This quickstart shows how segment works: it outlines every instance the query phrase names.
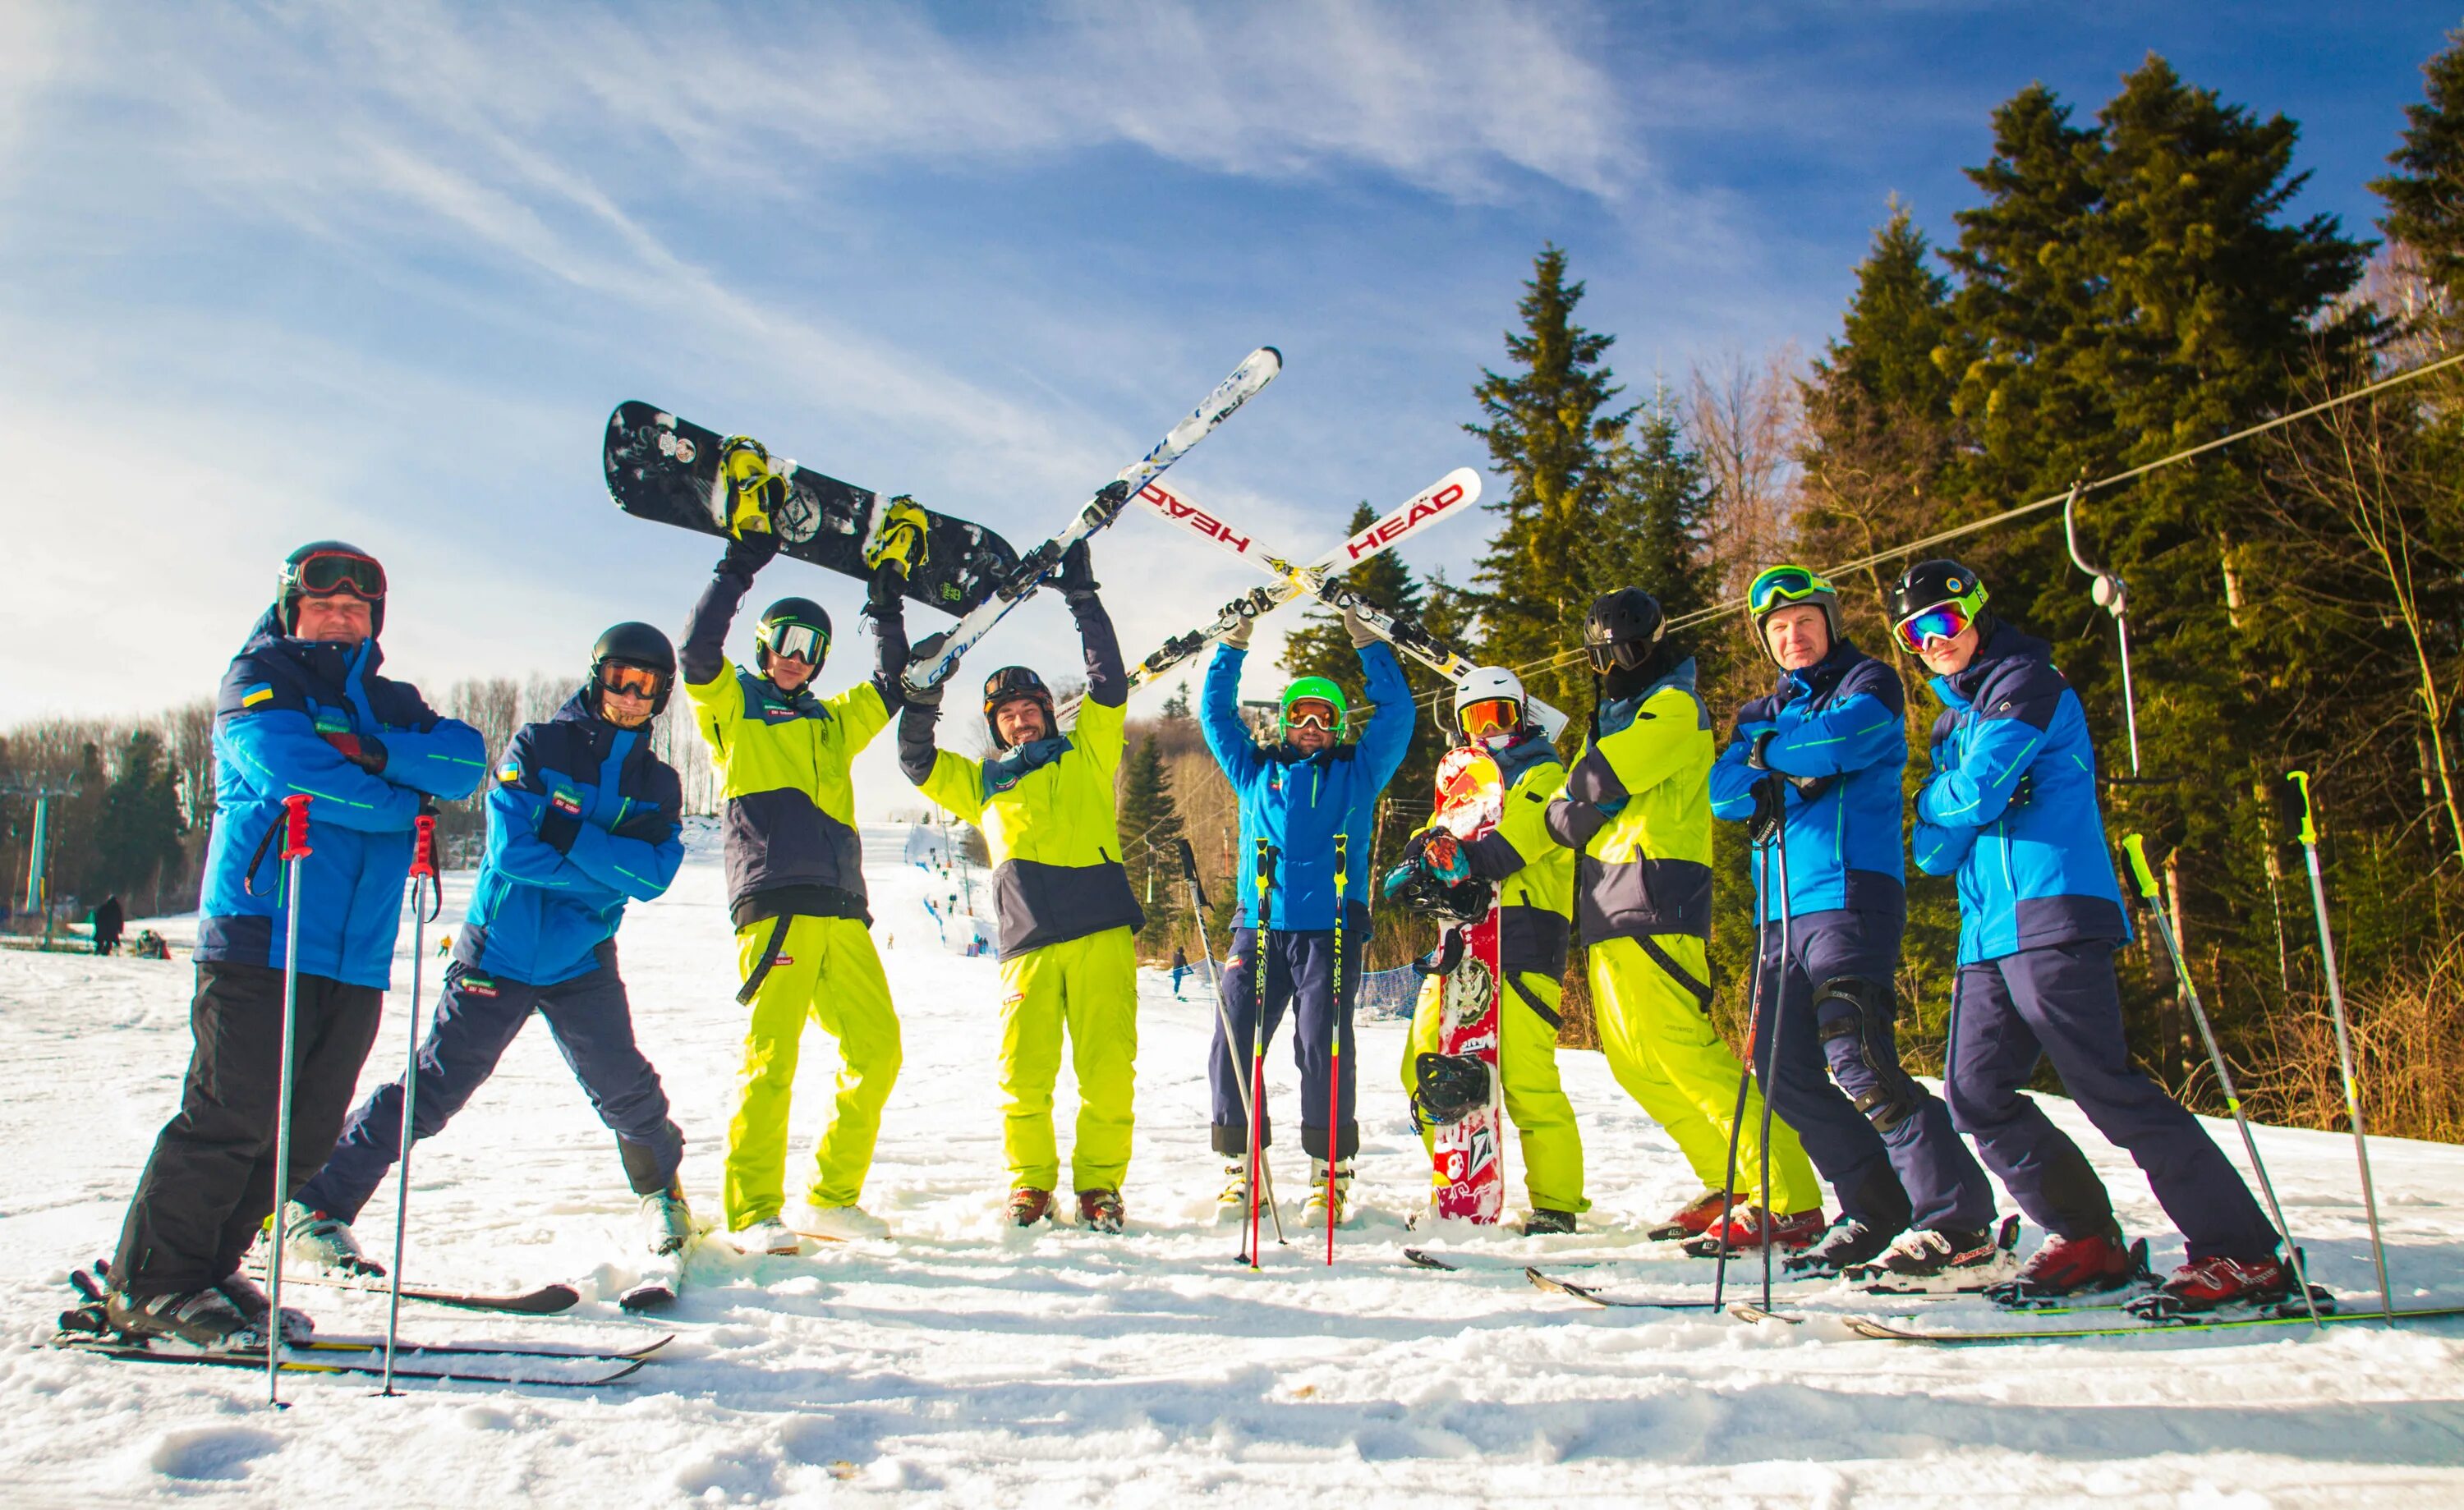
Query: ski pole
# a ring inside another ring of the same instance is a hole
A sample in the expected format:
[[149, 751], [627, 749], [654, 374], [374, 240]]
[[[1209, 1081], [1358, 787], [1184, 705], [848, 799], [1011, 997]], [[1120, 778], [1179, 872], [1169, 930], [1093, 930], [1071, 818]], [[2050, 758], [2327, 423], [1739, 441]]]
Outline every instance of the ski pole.
[[[1254, 1119], [1254, 1100], [1247, 1080], [1240, 1075], [1237, 1061], [1233, 1059], [1235, 1039], [1222, 997], [1221, 977], [1218, 971], [1205, 927], [1205, 914], [1208, 906], [1189, 842], [1184, 837], [1177, 841], [1184, 877], [1190, 888], [1202, 954], [1206, 962], [1217, 1017], [1241, 1099], [1245, 1121]], [[1287, 1245], [1271, 1187], [1271, 1167], [1265, 1169], [1265, 1198], [1277, 1228], [1279, 1245]]]
[[284, 1216], [289, 1195], [291, 1124], [293, 1103], [300, 901], [304, 861], [312, 852], [308, 840], [309, 794], [296, 793], [284, 799], [284, 845], [280, 858], [285, 864], [286, 947], [276, 1114], [273, 1243], [269, 1262], [270, 1284], [267, 1338], [269, 1403], [279, 1409], [279, 1371], [283, 1355], [281, 1300], [286, 1226]]
[[2353, 1133], [2384, 1315], [2391, 1325], [2394, 1320], [2389, 1277], [2382, 1236], [2348, 1029], [2347, 1016], [2341, 991], [2340, 969], [2331, 931], [2310, 793], [2308, 773], [2295, 770], [2287, 777], [2299, 788], [2303, 807], [2299, 838], [2304, 847], [2340, 1059], [2343, 1085]]
[[[1762, 1203], [1761, 1237], [1763, 1277], [1762, 1308], [1768, 1310], [1771, 1304], [1773, 1225], [1775, 1219], [1771, 1180], [1771, 1157], [1773, 1116], [1773, 1083], [1777, 1077], [1785, 1017], [1786, 982], [1791, 965], [1793, 917], [1783, 808], [1782, 820], [1774, 834], [1774, 850], [1777, 860], [1777, 892], [1781, 921], [1779, 958], [1780, 973], [1779, 991], [1781, 1006], [1771, 1015], [1771, 1037], [1767, 1070], [1761, 1084], [1763, 1104], [1760, 1125], [1760, 1173]], [[1759, 1035], [1750, 1047], [1760, 1051]], [[1759, 1061], [1764, 1058], [1758, 1051], [1751, 1057]]]
[[1724, 1299], [1728, 1223], [1732, 1211], [1740, 1135], [1750, 1079], [1750, 1060], [1760, 1025], [1764, 954], [1761, 933], [1766, 907], [1768, 853], [1757, 856], [1753, 870], [1755, 896], [1754, 926], [1756, 946], [1749, 973], [1749, 1052], [1741, 1065], [1736, 1097], [1732, 1112], [1717, 1244], [1713, 1309], [1719, 1309]]
[[414, 924], [408, 1040], [398, 1161], [397, 1220], [389, 1287], [385, 1372], [381, 1393], [389, 1397], [396, 1394], [393, 1385], [406, 1238], [410, 1153], [413, 1146], [424, 955], [424, 925], [441, 912], [441, 887], [435, 857], [434, 814], [423, 810], [415, 820], [414, 852], [409, 872], [409, 898]]
[[2123, 843], [2144, 897], [2149, 905], [2149, 914], [2170, 958], [2186, 1002], [2196, 1024], [2277, 1230], [2281, 1237], [2304, 1304], [2315, 1324], [2323, 1324], [2309, 1288], [2299, 1249], [2293, 1239], [2237, 1096], [2235, 1086], [2161, 903], [2157, 883], [2146, 860], [2141, 834], [2127, 835]]
[[1266, 1165], [1262, 1147], [1265, 1125], [1264, 1053], [1266, 1039], [1267, 952], [1270, 923], [1273, 848], [1265, 839], [1260, 837], [1255, 843], [1258, 899], [1258, 913], [1252, 947], [1253, 1002], [1250, 1125], [1248, 1142], [1249, 1166], [1246, 1197], [1248, 1201], [1248, 1257], [1253, 1271], [1260, 1266], [1259, 1215], [1261, 1171]]
[[1343, 975], [1344, 920], [1348, 854], [1348, 835], [1339, 831], [1334, 836], [1334, 882], [1336, 909], [1332, 939], [1333, 944], [1332, 987], [1330, 1008], [1331, 1048], [1329, 1068], [1329, 1115], [1327, 1130], [1328, 1166], [1327, 1182], [1327, 1264], [1331, 1267], [1334, 1258], [1339, 1135], [1340, 1081], [1343, 1024]]

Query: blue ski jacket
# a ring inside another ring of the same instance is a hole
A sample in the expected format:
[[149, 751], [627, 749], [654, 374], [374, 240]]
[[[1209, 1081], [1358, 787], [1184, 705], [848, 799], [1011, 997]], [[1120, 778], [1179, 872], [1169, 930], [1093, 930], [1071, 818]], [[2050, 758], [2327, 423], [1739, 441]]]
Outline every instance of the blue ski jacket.
[[[1810, 800], [1793, 785], [1783, 788], [1790, 908], [1796, 917], [1819, 910], [1848, 909], [1905, 917], [1901, 781], [1907, 755], [1904, 692], [1893, 669], [1842, 638], [1819, 663], [1799, 671], [1784, 671], [1772, 694], [1749, 702], [1739, 711], [1734, 736], [1714, 766], [1709, 786], [1714, 816], [1742, 822], [1753, 814], [1752, 785], [1766, 774], [1748, 764], [1754, 741], [1766, 731], [1774, 734], [1764, 753], [1765, 766], [1789, 777], [1831, 778]], [[1761, 872], [1766, 857], [1758, 847], [1751, 859], [1767, 922], [1780, 917], [1779, 899]]]
[[644, 733], [617, 728], [598, 716], [587, 687], [569, 699], [549, 722], [526, 724], [516, 734], [497, 769], [488, 802], [488, 845], [455, 947], [456, 957], [475, 969], [533, 986], [549, 986], [579, 977], [614, 960], [613, 941], [628, 900], [653, 900], [671, 886], [682, 859], [680, 778], [652, 753]]
[[[217, 786], [200, 904], [197, 961], [286, 968], [287, 867], [280, 859], [285, 797], [310, 796], [308, 843], [299, 899], [299, 971], [352, 985], [387, 987], [422, 797], [451, 800], [469, 797], [487, 769], [484, 742], [471, 726], [433, 713], [412, 686], [378, 675], [383, 653], [373, 639], [349, 647], [288, 637], [270, 607], [225, 675], [217, 699], [213, 732]], [[383, 763], [373, 775], [345, 752], [379, 755]]]
[[1926, 874], [1956, 874], [1962, 915], [1959, 962], [1969, 964], [2031, 949], [2088, 940], [2127, 941], [2131, 936], [2102, 826], [2094, 750], [2082, 705], [2050, 658], [2047, 643], [1998, 623], [1967, 668], [1930, 683], [1944, 709], [1930, 734], [1933, 773], [1918, 795], [1911, 852]]
[[1357, 740], [1305, 755], [1287, 742], [1262, 750], [1238, 712], [1238, 685], [1246, 651], [1221, 645], [1203, 681], [1201, 733], [1238, 799], [1241, 821], [1240, 844], [1234, 858], [1242, 928], [1255, 928], [1258, 914], [1256, 846], [1262, 837], [1274, 850], [1270, 927], [1283, 931], [1324, 930], [1335, 927], [1334, 835], [1347, 835], [1346, 926], [1361, 928], [1365, 939], [1375, 802], [1408, 753], [1416, 712], [1410, 688], [1392, 647], [1376, 642], [1359, 649], [1368, 698], [1378, 710]]

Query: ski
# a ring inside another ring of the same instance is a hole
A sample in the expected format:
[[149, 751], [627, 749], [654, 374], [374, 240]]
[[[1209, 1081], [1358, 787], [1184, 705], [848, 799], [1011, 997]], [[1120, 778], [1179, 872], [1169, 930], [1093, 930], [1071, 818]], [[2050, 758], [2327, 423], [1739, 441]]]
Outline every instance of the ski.
[[[395, 1355], [394, 1377], [470, 1383], [585, 1389], [623, 1380], [646, 1366], [643, 1358], [617, 1360], [504, 1355], [508, 1367], [492, 1369], [480, 1361], [491, 1354], [471, 1350], [417, 1349], [403, 1347]], [[268, 1361], [261, 1348], [210, 1353], [161, 1350], [138, 1342], [64, 1332], [52, 1340], [52, 1346], [63, 1350], [128, 1362], [266, 1369]], [[286, 1373], [384, 1376], [386, 1368], [381, 1347], [354, 1352], [286, 1346], [278, 1367]], [[553, 1367], [561, 1362], [574, 1367], [561, 1369]]]
[[1613, 1308], [1715, 1309], [1717, 1303], [1707, 1298], [1658, 1297], [1646, 1298], [1615, 1296], [1591, 1286], [1575, 1283], [1548, 1274], [1534, 1267], [1527, 1267], [1523, 1273], [1533, 1286], [1545, 1292], [1569, 1296], [1600, 1307]]
[[[403, 1299], [470, 1311], [545, 1316], [562, 1313], [580, 1302], [579, 1292], [566, 1284], [553, 1283], [523, 1291], [494, 1294], [403, 1286]], [[382, 1276], [341, 1276], [285, 1273], [285, 1282], [383, 1295], [389, 1293], [389, 1283]]]
[[[2030, 1327], [1947, 1331], [1921, 1330], [1864, 1316], [1841, 1318], [1858, 1335], [1875, 1340], [1955, 1346], [2123, 1338], [2186, 1331], [2207, 1332], [2314, 1324], [2313, 1318], [2294, 1301], [2290, 1312], [2276, 1307], [2258, 1314], [2191, 1313], [2118, 1324], [2078, 1328]], [[2397, 1308], [2393, 1313], [2397, 1321], [2447, 1320], [2464, 1317], [2464, 1305]], [[2379, 1309], [2327, 1311], [2322, 1308], [2316, 1324], [2386, 1322], [2387, 1316]]]
[[[647, 1359], [676, 1339], [674, 1333], [659, 1333], [637, 1345], [602, 1347], [577, 1344], [482, 1341], [440, 1343], [397, 1340], [398, 1357], [417, 1353], [431, 1356], [497, 1356], [616, 1362]], [[381, 1353], [385, 1345], [382, 1335], [319, 1334], [302, 1343], [285, 1345], [293, 1351], [369, 1351]]]
[[1263, 346], [1254, 351], [1147, 454], [1125, 469], [1089, 499], [1061, 532], [1023, 556], [1007, 577], [945, 632], [922, 642], [902, 679], [911, 690], [925, 691], [946, 680], [960, 659], [1010, 610], [1033, 593], [1047, 575], [1058, 569], [1065, 552], [1116, 519], [1135, 491], [1154, 481], [1271, 382], [1280, 371], [1282, 357], [1276, 347]]

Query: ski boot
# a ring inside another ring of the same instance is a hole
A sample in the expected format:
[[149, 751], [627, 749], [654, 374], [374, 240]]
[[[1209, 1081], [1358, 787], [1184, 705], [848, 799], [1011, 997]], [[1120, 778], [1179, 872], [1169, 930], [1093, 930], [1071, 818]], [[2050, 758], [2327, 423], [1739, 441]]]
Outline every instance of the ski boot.
[[[1328, 1170], [1326, 1161], [1313, 1157], [1311, 1161], [1310, 1193], [1304, 1209], [1303, 1226], [1322, 1225], [1328, 1220]], [[1334, 1167], [1334, 1223], [1339, 1226], [1349, 1218], [1349, 1193], [1353, 1172], [1353, 1161], [1341, 1160]]]
[[[1764, 1242], [1764, 1214], [1759, 1207], [1749, 1205], [1736, 1208], [1724, 1230], [1715, 1222], [1701, 1236], [1684, 1242], [1683, 1251], [1693, 1258], [1716, 1258], [1721, 1254], [1724, 1240], [1729, 1257], [1761, 1250]], [[1824, 1234], [1827, 1225], [1821, 1209], [1780, 1215], [1769, 1221], [1770, 1240], [1774, 1248], [1787, 1251], [1800, 1250], [1810, 1245]]]
[[[268, 1331], [265, 1323], [272, 1304], [267, 1293], [242, 1273], [234, 1272], [215, 1287], [246, 1318], [252, 1330], [262, 1336]], [[313, 1338], [314, 1323], [304, 1312], [287, 1305], [282, 1308], [281, 1336], [286, 1345], [302, 1346]]]
[[1246, 1221], [1250, 1202], [1247, 1161], [1243, 1158], [1232, 1162], [1226, 1166], [1226, 1183], [1219, 1196], [1217, 1215], [1219, 1222]]
[[1577, 1231], [1577, 1218], [1574, 1213], [1554, 1209], [1534, 1207], [1529, 1213], [1521, 1229], [1522, 1236], [1568, 1235]]
[[105, 1319], [116, 1331], [139, 1343], [164, 1342], [203, 1352], [236, 1352], [262, 1348], [262, 1337], [236, 1305], [219, 1288], [135, 1297], [115, 1286], [105, 1296]]
[[297, 1200], [286, 1202], [282, 1211], [285, 1262], [299, 1264], [321, 1276], [377, 1280], [385, 1276], [385, 1268], [364, 1257], [348, 1223], [324, 1212], [311, 1211]]
[[1011, 1191], [1006, 1209], [1006, 1219], [1013, 1227], [1027, 1228], [1049, 1219], [1054, 1209], [1051, 1192], [1030, 1187], [1021, 1187]]
[[756, 1220], [741, 1228], [728, 1231], [725, 1240], [740, 1253], [750, 1256], [793, 1256], [802, 1252], [799, 1237], [776, 1215]]
[[906, 578], [926, 559], [928, 516], [910, 495], [901, 494], [887, 500], [876, 519], [874, 538], [862, 551], [864, 565], [876, 572], [886, 564], [894, 566], [899, 577]]
[[2020, 1269], [2014, 1253], [2019, 1218], [2011, 1216], [1996, 1229], [1919, 1229], [1902, 1234], [1876, 1261], [1843, 1270], [1844, 1277], [1875, 1294], [1983, 1293], [2012, 1280]]
[[800, 1234], [824, 1241], [842, 1241], [885, 1238], [891, 1235], [888, 1223], [852, 1203], [841, 1205], [810, 1205], [794, 1230]]
[[1852, 1267], [1868, 1264], [1881, 1256], [1904, 1228], [1893, 1229], [1868, 1224], [1842, 1214], [1820, 1238], [1785, 1260], [1783, 1266], [1788, 1274], [1817, 1278], [1834, 1277]]
[[[2295, 1266], [2272, 1255], [2248, 1261], [2217, 1257], [2188, 1262], [2170, 1275], [2155, 1293], [2133, 1300], [2123, 1308], [2145, 1320], [2158, 1321], [2230, 1307], [2246, 1307], [2285, 1315], [2308, 1314], [2296, 1291]], [[2334, 1310], [2328, 1293], [2314, 1286], [2309, 1295], [2322, 1316]]]
[[1118, 1235], [1124, 1230], [1126, 1219], [1125, 1206], [1118, 1192], [1111, 1189], [1095, 1189], [1078, 1192], [1080, 1223], [1089, 1231]]
[[2068, 1238], [2051, 1235], [2012, 1279], [1989, 1286], [1983, 1293], [1996, 1304], [2015, 1308], [2040, 1308], [2076, 1294], [2119, 1289], [2152, 1280], [2145, 1239], [2126, 1243], [2117, 1224], [2102, 1232]]
[[668, 1190], [640, 1196], [640, 1229], [645, 1250], [653, 1258], [679, 1257], [694, 1238], [696, 1229], [685, 1196], [680, 1187], [671, 1185]]
[[1720, 1222], [1724, 1209], [1744, 1207], [1747, 1203], [1742, 1196], [1731, 1196], [1716, 1191], [1706, 1191], [1673, 1213], [1661, 1223], [1648, 1229], [1645, 1236], [1653, 1241], [1680, 1241], [1704, 1235]]

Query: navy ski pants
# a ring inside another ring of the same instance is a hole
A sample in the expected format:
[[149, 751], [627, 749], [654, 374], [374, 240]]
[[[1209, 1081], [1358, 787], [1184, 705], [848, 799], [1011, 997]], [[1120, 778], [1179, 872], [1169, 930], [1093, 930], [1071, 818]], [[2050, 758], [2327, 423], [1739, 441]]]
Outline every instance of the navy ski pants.
[[[1797, 1132], [1804, 1149], [1850, 1217], [1888, 1231], [1905, 1227], [1973, 1231], [1990, 1227], [1995, 1212], [1991, 1181], [1957, 1135], [1947, 1106], [1901, 1067], [1893, 1020], [1835, 996], [1815, 1004], [1817, 988], [1842, 976], [1889, 986], [1899, 964], [1903, 921], [1890, 913], [1831, 908], [1793, 918], [1785, 969], [1779, 960], [1781, 925], [1765, 923], [1761, 937], [1765, 1024], [1758, 1033], [1755, 1070], [1775, 1115]], [[1898, 1118], [1885, 1132], [1855, 1103], [1878, 1094], [1886, 1119]], [[1857, 1029], [1823, 1038], [1836, 1024]], [[1780, 1056], [1775, 1067], [1770, 1060], [1774, 1038]]]
[[2085, 941], [2029, 950], [1961, 967], [1957, 976], [1946, 1088], [1952, 1117], [2028, 1216], [2052, 1234], [2070, 1238], [2105, 1231], [2113, 1222], [2108, 1193], [2083, 1154], [2022, 1089], [2042, 1058], [2050, 1057], [2064, 1087], [2101, 1135], [2132, 1154], [2167, 1215], [2184, 1235], [2191, 1261], [2218, 1256], [2255, 1261], [2277, 1251], [2277, 1236], [2237, 1172], [2197, 1120], [2128, 1060], [2110, 942]]
[[[1292, 1005], [1295, 1023], [1294, 1056], [1301, 1075], [1301, 1123], [1304, 1149], [1312, 1156], [1326, 1157], [1333, 1025], [1340, 1014], [1341, 1065], [1334, 1158], [1347, 1160], [1356, 1153], [1359, 1138], [1356, 1111], [1357, 1064], [1353, 1023], [1365, 926], [1345, 929], [1340, 1003], [1335, 1000], [1333, 930], [1266, 932], [1265, 1039], [1270, 1044], [1287, 1004]], [[1228, 1045], [1219, 1019], [1209, 1054], [1214, 1150], [1229, 1156], [1245, 1155], [1249, 1142], [1241, 1088], [1251, 1073], [1258, 1001], [1253, 963], [1259, 952], [1256, 930], [1237, 930], [1221, 974], [1221, 997], [1234, 1036]], [[1271, 1147], [1271, 1122], [1262, 1105], [1262, 1147]]]
[[[636, 1046], [625, 987], [613, 964], [553, 986], [535, 987], [456, 962], [448, 967], [445, 988], [418, 1054], [414, 1137], [422, 1140], [441, 1129], [490, 1076], [534, 1009], [546, 1019], [552, 1037], [604, 1123], [615, 1132], [628, 1180], [638, 1194], [667, 1189], [682, 1157], [682, 1135], [669, 1119], [669, 1104], [656, 1072]], [[380, 1088], [354, 1111], [333, 1154], [296, 1196], [303, 1205], [351, 1222], [399, 1157], [404, 1086], [398, 1080]]]

